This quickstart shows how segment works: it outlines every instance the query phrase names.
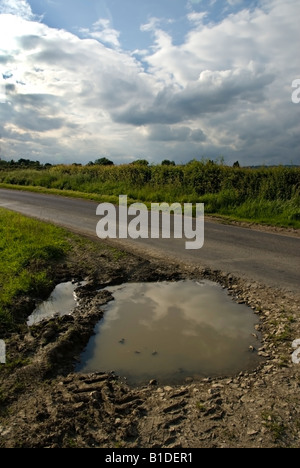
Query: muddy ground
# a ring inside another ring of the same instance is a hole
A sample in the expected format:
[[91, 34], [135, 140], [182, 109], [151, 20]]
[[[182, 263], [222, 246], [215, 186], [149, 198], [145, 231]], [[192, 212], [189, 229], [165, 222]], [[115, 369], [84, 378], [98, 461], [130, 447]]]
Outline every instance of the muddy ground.
[[[44, 322], [29, 329], [25, 325], [7, 340], [8, 366], [0, 366], [0, 447], [9, 448], [86, 448], [151, 448], [300, 447], [300, 407], [299, 403], [300, 365], [292, 363], [292, 342], [300, 337], [300, 297], [286, 292], [267, 288], [263, 285], [236, 278], [230, 274], [172, 262], [162, 263], [156, 259], [136, 256], [131, 253], [123, 253], [99, 243], [88, 242], [74, 247], [72, 254], [64, 264], [58, 265], [53, 273], [57, 283], [72, 279], [81, 280], [88, 277], [88, 285], [79, 289], [80, 304], [72, 315]], [[130, 388], [115, 375], [102, 373], [83, 375], [73, 373], [76, 360], [88, 342], [95, 325], [103, 315], [103, 305], [112, 299], [111, 294], [98, 288], [128, 282], [174, 280], [187, 278], [208, 279], [220, 282], [238, 302], [248, 304], [259, 317], [258, 333], [262, 337], [257, 349], [261, 362], [255, 371], [220, 378], [189, 381], [179, 386], [161, 386], [159, 382], [152, 382], [141, 388]], [[23, 310], [25, 318], [36, 306], [33, 298], [23, 298], [15, 307]]]

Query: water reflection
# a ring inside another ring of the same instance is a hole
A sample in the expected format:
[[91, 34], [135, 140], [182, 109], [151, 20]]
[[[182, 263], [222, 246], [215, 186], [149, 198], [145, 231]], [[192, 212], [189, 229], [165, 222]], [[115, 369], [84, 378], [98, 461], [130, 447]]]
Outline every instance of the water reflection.
[[257, 347], [257, 343], [252, 335], [257, 320], [251, 309], [243, 305], [236, 304], [219, 285], [208, 281], [197, 283], [193, 281], [185, 281], [177, 283], [144, 283], [106, 288], [113, 293], [115, 300], [106, 307], [105, 317], [96, 327], [96, 335], [92, 337], [86, 350], [83, 354], [78, 370], [85, 372], [113, 370], [122, 376], [126, 376], [133, 385], [154, 378], [167, 383], [176, 383], [191, 375], [206, 375], [231, 374], [257, 365], [257, 355], [249, 352], [249, 345]]
[[40, 322], [45, 319], [49, 319], [57, 314], [61, 316], [71, 314], [74, 310], [78, 303], [77, 298], [75, 291], [79, 286], [86, 284], [85, 282], [81, 283], [65, 282], [67, 283], [62, 283], [56, 286], [54, 290], [48, 299], [40, 304], [35, 310], [29, 317], [27, 323], [29, 327]]

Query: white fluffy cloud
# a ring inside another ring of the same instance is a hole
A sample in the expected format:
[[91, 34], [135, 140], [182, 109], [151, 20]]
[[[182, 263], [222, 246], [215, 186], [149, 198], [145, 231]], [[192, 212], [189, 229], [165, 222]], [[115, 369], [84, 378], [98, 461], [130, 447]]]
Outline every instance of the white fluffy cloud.
[[229, 163], [238, 159], [247, 164], [300, 162], [299, 119], [300, 106], [291, 103], [291, 84], [299, 72], [297, 65], [299, 45], [298, 20], [300, 12], [299, 0], [263, 0], [260, 7], [253, 10], [244, 9], [218, 23], [205, 24], [205, 14], [189, 13], [190, 31], [181, 45], [174, 45], [172, 37], [164, 31], [159, 19], [152, 19], [142, 29], [153, 34], [153, 47], [138, 60], [129, 52], [122, 51], [118, 33], [107, 20], [98, 20], [92, 28], [80, 31], [88, 38], [82, 39], [66, 31], [50, 28], [34, 19], [29, 5], [23, 0], [2, 0], [0, 12], [0, 87], [6, 91], [6, 100], [0, 104], [0, 132], [2, 157], [13, 158], [25, 156], [46, 161], [72, 161], [85, 162], [104, 154], [119, 162], [141, 156], [158, 161], [166, 157], [180, 162], [199, 156], [215, 157], [223, 155]]
[[94, 23], [91, 30], [82, 28], [81, 27], [80, 31], [84, 36], [93, 38], [99, 41], [117, 48], [120, 47], [119, 36], [120, 36], [120, 32], [112, 28], [110, 24], [110, 20], [106, 19], [100, 19]]
[[28, 4], [26, 0], [1, 0], [0, 7], [0, 14], [12, 14], [18, 16], [19, 16], [25, 19], [30, 20], [34, 18], [30, 5]]

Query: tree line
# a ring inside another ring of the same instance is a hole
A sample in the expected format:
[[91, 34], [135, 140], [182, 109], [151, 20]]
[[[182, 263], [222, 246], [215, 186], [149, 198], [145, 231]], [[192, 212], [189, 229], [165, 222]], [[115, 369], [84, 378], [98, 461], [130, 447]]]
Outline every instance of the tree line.
[[[17, 161], [11, 160], [9, 161], [3, 160], [2, 161], [0, 157], [0, 168], [20, 168], [25, 169], [23, 168], [40, 169], [47, 169], [56, 165], [49, 163], [42, 163], [39, 161], [33, 161], [25, 158], [21, 158]], [[85, 166], [113, 166], [116, 164], [109, 159], [105, 157], [101, 157], [93, 161], [88, 162]], [[151, 164], [145, 159], [137, 159], [130, 163], [132, 165], [148, 166]], [[176, 165], [174, 161], [167, 160], [163, 160], [161, 165], [172, 166]], [[83, 167], [83, 164], [74, 162], [71, 166]]]

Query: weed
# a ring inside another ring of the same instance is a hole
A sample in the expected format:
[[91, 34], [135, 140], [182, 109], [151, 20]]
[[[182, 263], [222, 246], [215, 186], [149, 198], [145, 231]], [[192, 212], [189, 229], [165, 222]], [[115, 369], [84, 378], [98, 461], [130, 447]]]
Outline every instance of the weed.
[[273, 438], [274, 442], [277, 442], [281, 440], [285, 434], [286, 430], [286, 428], [277, 415], [267, 411], [262, 413], [262, 416], [263, 422], [266, 428], [270, 431]]
[[78, 445], [76, 440], [71, 438], [69, 438], [66, 442], [66, 447], [69, 448], [78, 448]]
[[125, 442], [121, 441], [116, 441], [114, 444], [114, 448], [119, 449], [121, 449], [125, 447], [126, 446]]
[[114, 248], [110, 248], [110, 252], [111, 252], [113, 257], [115, 260], [119, 260], [126, 257], [128, 253], [120, 251], [119, 250]]
[[10, 359], [8, 358], [7, 362], [3, 367], [3, 371], [6, 372], [10, 373], [17, 369], [19, 369], [28, 365], [29, 365], [30, 361], [29, 359], [16, 359], [12, 361], [8, 360]]
[[291, 340], [291, 335], [292, 331], [290, 325], [291, 324], [285, 324], [284, 327], [283, 331], [279, 334], [277, 335], [273, 335], [271, 338], [274, 343], [279, 343], [289, 341]]
[[196, 405], [197, 410], [202, 413], [206, 412], [206, 408], [204, 404], [200, 402], [197, 402]]

